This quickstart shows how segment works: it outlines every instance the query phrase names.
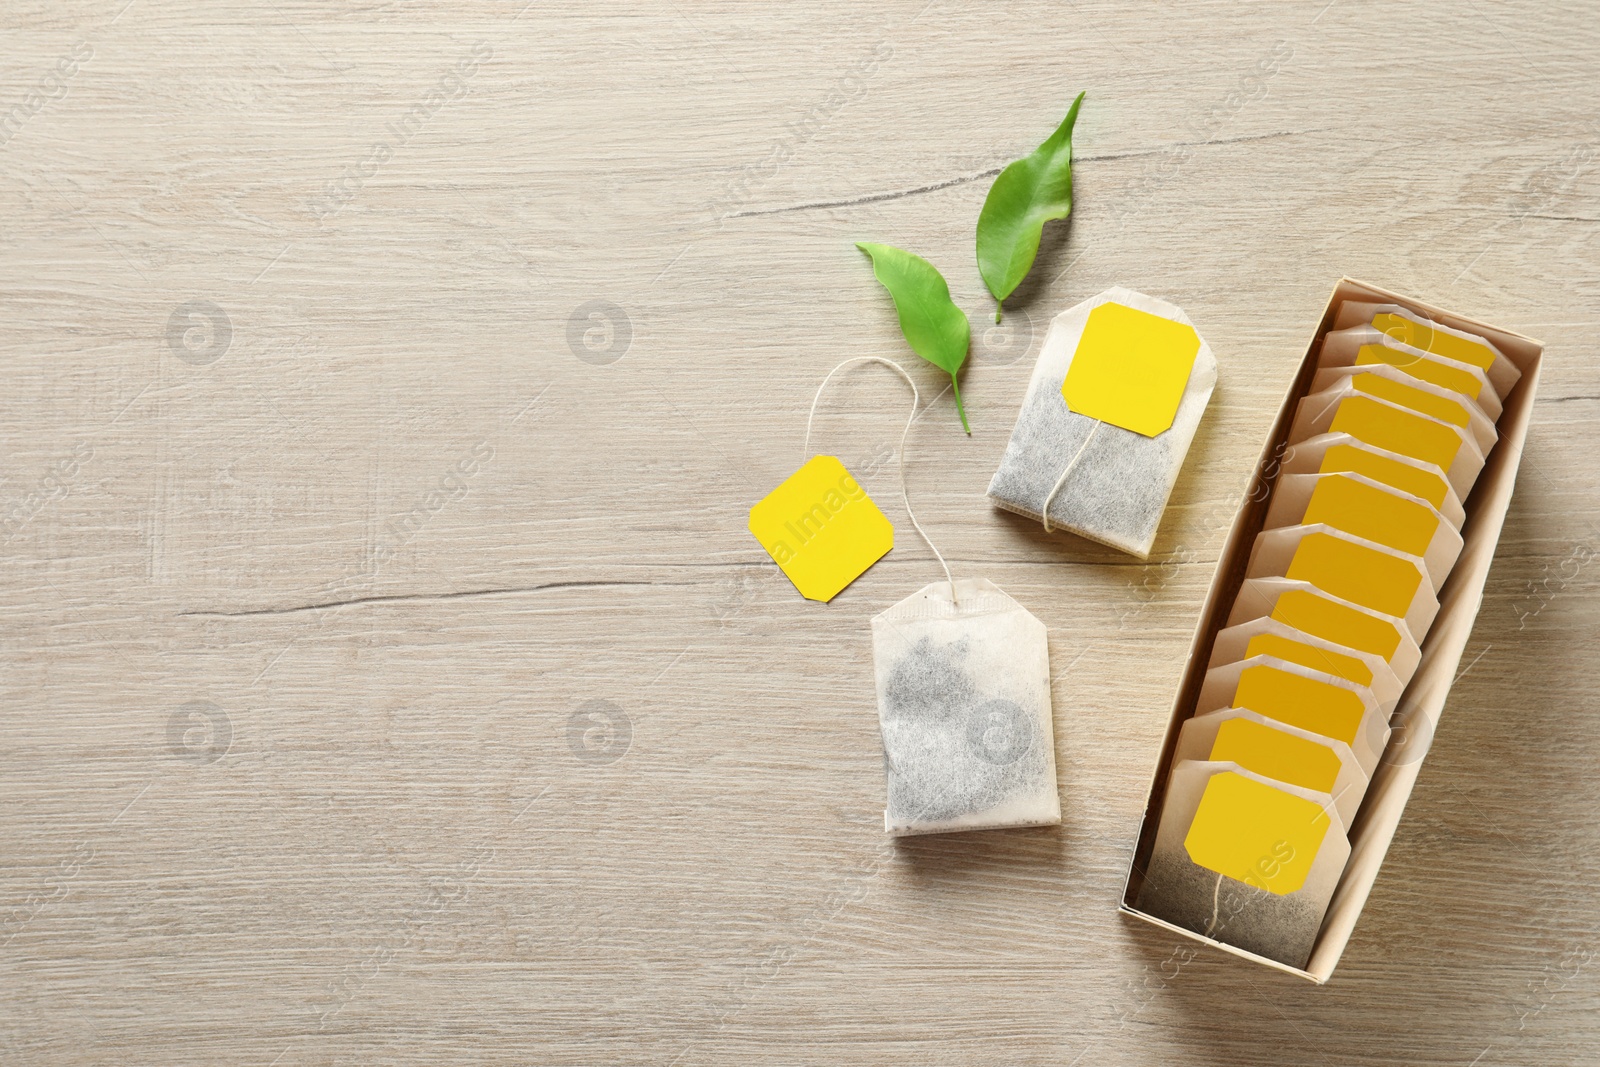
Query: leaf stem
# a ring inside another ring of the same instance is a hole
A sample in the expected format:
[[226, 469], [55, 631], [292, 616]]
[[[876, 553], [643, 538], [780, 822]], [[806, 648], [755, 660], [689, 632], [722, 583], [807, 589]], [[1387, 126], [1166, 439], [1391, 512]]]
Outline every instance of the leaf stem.
[[1003, 305], [1003, 301], [997, 301], [997, 305], [994, 320], [997, 325], [1001, 322], [1001, 318]]
[[958, 384], [954, 372], [951, 376], [954, 394], [963, 427], [969, 437], [971, 432], [964, 409]]

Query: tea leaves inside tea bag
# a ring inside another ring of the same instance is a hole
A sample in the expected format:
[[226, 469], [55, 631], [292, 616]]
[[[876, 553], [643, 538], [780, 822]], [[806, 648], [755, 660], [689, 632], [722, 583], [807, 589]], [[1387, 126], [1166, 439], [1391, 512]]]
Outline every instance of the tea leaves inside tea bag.
[[1272, 780], [1231, 762], [1186, 760], [1175, 765], [1168, 778], [1157, 835], [1136, 903], [1143, 911], [1198, 933], [1294, 967], [1306, 966], [1330, 900], [1351, 852], [1346, 830], [1330, 795]]
[[1147, 559], [1166, 504], [1216, 382], [1216, 360], [1180, 308], [1125, 288], [1113, 288], [1056, 316], [1045, 339], [1011, 437], [987, 493], [996, 506]]
[[1060, 807], [1056, 787], [1047, 644], [1044, 625], [986, 579], [965, 579], [931, 584], [875, 617], [872, 625], [875, 668], [887, 782], [885, 830], [898, 835], [1059, 823]]

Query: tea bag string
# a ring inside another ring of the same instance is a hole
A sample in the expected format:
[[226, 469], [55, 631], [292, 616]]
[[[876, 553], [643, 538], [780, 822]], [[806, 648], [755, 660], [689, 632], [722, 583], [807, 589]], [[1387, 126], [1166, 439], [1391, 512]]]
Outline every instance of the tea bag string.
[[1211, 937], [1218, 921], [1220, 909], [1220, 887], [1223, 877], [1222, 873], [1218, 873], [1213, 895], [1213, 908], [1210, 920], [1204, 932], [1204, 936]]
[[1076, 452], [1061, 473], [1047, 497], [1041, 510], [1041, 515], [1044, 529], [1047, 534], [1052, 531], [1049, 515], [1051, 505], [1073, 471], [1102, 423], [1096, 420]]
[[811, 456], [809, 443], [817, 407], [824, 388], [835, 374], [852, 364], [865, 363], [879, 363], [894, 370], [910, 387], [913, 393], [913, 407], [903, 430], [897, 456], [903, 505], [912, 524], [938, 560], [950, 585], [952, 602], [956, 602], [956, 591], [952, 574], [946, 561], [917, 519], [909, 503], [905, 469], [906, 440], [920, 408], [920, 394], [914, 381], [901, 365], [886, 358], [870, 356], [850, 358], [835, 366], [824, 378], [814, 396], [808, 419], [801, 463], [805, 463]]

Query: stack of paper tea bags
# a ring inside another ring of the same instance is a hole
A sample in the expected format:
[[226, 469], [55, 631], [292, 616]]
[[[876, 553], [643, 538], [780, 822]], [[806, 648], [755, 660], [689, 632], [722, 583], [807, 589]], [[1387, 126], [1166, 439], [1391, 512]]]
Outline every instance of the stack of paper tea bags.
[[1486, 338], [1435, 324], [1399, 306], [1346, 301], [1322, 340], [1310, 393], [1299, 402], [1276, 483], [1225, 628], [1217, 634], [1194, 714], [1179, 734], [1153, 851], [1138, 903], [1149, 914], [1290, 966], [1305, 967], [1350, 851], [1347, 834], [1390, 737], [1390, 718], [1419, 662], [1421, 646], [1439, 608], [1437, 593], [1462, 551], [1463, 503], [1498, 438], [1496, 422], [1519, 373]]

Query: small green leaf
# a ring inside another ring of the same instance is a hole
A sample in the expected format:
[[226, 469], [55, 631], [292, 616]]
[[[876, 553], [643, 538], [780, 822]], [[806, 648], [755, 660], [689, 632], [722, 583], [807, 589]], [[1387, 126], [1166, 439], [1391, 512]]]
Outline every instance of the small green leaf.
[[[976, 252], [981, 275], [998, 304], [1002, 304], [1029, 272], [1036, 256], [1044, 222], [1068, 217], [1072, 209], [1071, 136], [1084, 94], [1080, 93], [1057, 130], [1032, 154], [1009, 164], [997, 177], [986, 198], [977, 223]], [[1000, 309], [997, 305], [995, 321], [1000, 322]]]
[[951, 301], [947, 283], [938, 270], [925, 259], [895, 247], [867, 242], [857, 242], [857, 247], [871, 256], [876, 279], [887, 289], [894, 300], [903, 334], [913, 350], [922, 358], [950, 374], [963, 428], [970, 434], [956, 376], [967, 357], [970, 339], [970, 323], [965, 313]]

